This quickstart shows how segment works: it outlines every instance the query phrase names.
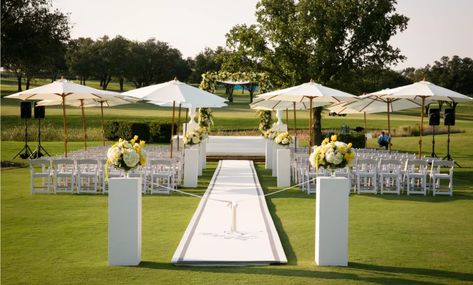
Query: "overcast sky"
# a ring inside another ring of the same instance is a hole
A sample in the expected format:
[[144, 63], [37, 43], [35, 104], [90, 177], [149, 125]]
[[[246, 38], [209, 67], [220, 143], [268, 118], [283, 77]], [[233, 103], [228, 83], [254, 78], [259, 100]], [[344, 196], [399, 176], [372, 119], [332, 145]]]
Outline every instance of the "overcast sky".
[[[70, 19], [73, 24], [72, 38], [90, 37], [95, 39], [104, 35], [112, 36], [121, 35], [129, 39], [143, 41], [154, 38], [168, 43], [182, 52], [184, 57], [193, 57], [206, 47], [215, 48], [220, 45], [225, 47], [225, 35], [234, 25], [244, 23], [251, 24], [256, 22], [254, 14], [257, 0], [133, 0], [54, 0], [53, 5], [60, 10], [70, 14]], [[433, 62], [443, 56], [473, 57], [473, 0], [398, 0], [398, 12], [410, 18], [407, 30], [395, 36], [391, 41], [393, 45], [399, 48], [408, 59], [393, 69], [400, 69], [411, 66], [416, 67], [422, 67]]]

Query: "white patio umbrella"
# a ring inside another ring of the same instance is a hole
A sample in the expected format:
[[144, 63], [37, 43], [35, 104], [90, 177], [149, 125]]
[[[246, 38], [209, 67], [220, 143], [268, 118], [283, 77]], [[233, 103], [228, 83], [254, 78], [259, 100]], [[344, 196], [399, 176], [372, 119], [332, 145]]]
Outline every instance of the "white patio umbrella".
[[[333, 108], [328, 108], [331, 110], [337, 110], [337, 113], [359, 112], [363, 112], [365, 117], [365, 129], [366, 127], [366, 114], [372, 113], [376, 113], [387, 112], [388, 129], [388, 133], [390, 136], [391, 132], [390, 115], [392, 112], [407, 109], [420, 107], [420, 103], [414, 99], [406, 98], [391, 98], [386, 96], [394, 89], [385, 89], [383, 90], [359, 96], [357, 101], [349, 102], [340, 105]], [[388, 148], [391, 148], [390, 144]]]
[[173, 108], [171, 135], [171, 158], [172, 156], [172, 149], [173, 143], [172, 139], [174, 135], [174, 129], [175, 107], [180, 104], [189, 104], [189, 106], [214, 106], [220, 103], [224, 103], [225, 99], [211, 93], [189, 85], [175, 79], [168, 82], [149, 86], [129, 91], [121, 94], [138, 98], [146, 101], [150, 101], [154, 104], [172, 104]]
[[89, 99], [100, 98], [100, 95], [105, 94], [110, 94], [115, 92], [100, 90], [90, 87], [78, 84], [64, 79], [60, 79], [52, 83], [13, 94], [5, 97], [6, 98], [25, 100], [55, 100], [59, 99], [61, 102], [63, 113], [64, 141], [64, 154], [67, 158], [67, 142], [68, 138], [67, 131], [66, 104], [66, 101], [70, 100]]
[[[116, 95], [101, 94], [99, 98], [89, 99], [85, 99], [67, 100], [66, 105], [82, 108], [81, 109], [82, 115], [82, 119], [84, 134], [84, 148], [87, 149], [87, 135], [86, 122], [84, 108], [93, 107], [101, 107], [101, 118], [102, 134], [102, 138], [103, 146], [105, 146], [104, 123], [104, 116], [103, 107], [109, 107], [127, 104], [134, 103], [138, 101], [138, 99], [131, 97], [119, 95], [119, 93], [112, 92], [116, 94]], [[49, 106], [60, 105], [63, 103], [57, 100], [43, 100], [38, 103], [39, 106]]]
[[420, 136], [419, 141], [419, 158], [422, 154], [422, 134], [423, 130], [424, 108], [426, 103], [437, 101], [444, 101], [456, 103], [461, 102], [467, 102], [472, 101], [472, 98], [446, 88], [438, 86], [427, 81], [420, 81], [409, 85], [403, 86], [390, 90], [386, 97], [393, 99], [403, 99], [420, 100], [421, 104]]
[[[258, 95], [257, 97], [266, 100], [275, 100], [306, 103], [308, 102], [310, 111], [311, 109], [317, 106], [323, 106], [339, 102], [348, 102], [356, 100], [356, 96], [345, 92], [324, 86], [316, 83], [311, 80], [310, 82], [295, 86]], [[312, 112], [310, 112], [309, 117], [309, 153], [312, 146]]]

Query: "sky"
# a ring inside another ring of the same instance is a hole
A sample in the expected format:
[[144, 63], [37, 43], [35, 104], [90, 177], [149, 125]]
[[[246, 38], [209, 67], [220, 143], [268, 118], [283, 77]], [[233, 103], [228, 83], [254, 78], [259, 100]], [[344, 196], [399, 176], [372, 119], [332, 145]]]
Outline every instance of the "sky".
[[[225, 45], [225, 35], [235, 24], [256, 24], [255, 7], [258, 0], [126, 0], [53, 0], [53, 6], [70, 15], [70, 19], [73, 25], [71, 36], [75, 38], [82, 37], [90, 37], [96, 39], [104, 35], [112, 36], [121, 35], [131, 40], [143, 41], [152, 38], [169, 43], [173, 47], [179, 49], [185, 58], [195, 56], [206, 47], [214, 48]], [[473, 0], [398, 0], [397, 12], [410, 18], [407, 29], [393, 37], [390, 42], [393, 46], [400, 48], [402, 53], [408, 59], [392, 68], [399, 70], [409, 67], [423, 67], [445, 56], [473, 57], [473, 18], [470, 14], [473, 10]]]

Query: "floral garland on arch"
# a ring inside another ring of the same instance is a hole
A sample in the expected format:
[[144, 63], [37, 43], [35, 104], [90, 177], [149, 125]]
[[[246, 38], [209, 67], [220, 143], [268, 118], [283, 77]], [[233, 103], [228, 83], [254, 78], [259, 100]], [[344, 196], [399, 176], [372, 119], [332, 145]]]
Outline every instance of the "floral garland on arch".
[[309, 160], [312, 166], [316, 168], [317, 172], [320, 166], [323, 166], [324, 168], [333, 170], [339, 168], [343, 168], [347, 166], [351, 166], [355, 158], [356, 154], [352, 147], [351, 143], [346, 144], [346, 143], [337, 141], [337, 136], [333, 135], [330, 140], [326, 137], [320, 146], [314, 146], [313, 151], [310, 156]]
[[258, 129], [261, 133], [261, 135], [265, 136], [266, 132], [270, 129], [271, 129], [272, 121], [272, 112], [270, 111], [262, 110], [258, 110], [257, 113], [258, 117], [260, 121], [258, 128]]
[[210, 108], [200, 108], [198, 118], [199, 132], [201, 132], [203, 136], [206, 136], [203, 138], [207, 138], [209, 133], [210, 133], [210, 127], [214, 125], [212, 112]]
[[207, 72], [202, 75], [202, 80], [199, 87], [200, 88], [206, 91], [214, 93], [215, 91], [215, 86], [218, 81], [233, 81], [237, 82], [242, 81], [246, 81], [258, 83], [261, 93], [267, 92], [271, 88], [268, 74], [264, 73], [248, 72], [237, 72], [233, 73], [225, 71], [221, 71], [219, 72]]

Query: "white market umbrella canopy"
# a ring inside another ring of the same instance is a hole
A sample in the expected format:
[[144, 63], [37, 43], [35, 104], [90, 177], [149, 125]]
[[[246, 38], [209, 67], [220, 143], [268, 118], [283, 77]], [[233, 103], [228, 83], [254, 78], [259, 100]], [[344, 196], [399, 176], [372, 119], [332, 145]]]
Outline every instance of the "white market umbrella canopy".
[[[304, 103], [308, 102], [310, 111], [314, 106], [314, 102], [317, 107], [339, 102], [350, 102], [356, 100], [356, 96], [342, 91], [324, 86], [316, 83], [311, 80], [310, 82], [295, 86], [258, 95], [257, 97], [266, 100], [275, 100]], [[312, 112], [310, 112], [309, 119], [309, 152], [312, 145]]]
[[200, 107], [214, 107], [225, 102], [225, 99], [203, 90], [184, 83], [175, 79], [168, 82], [149, 86], [121, 93], [124, 95], [135, 97], [142, 100], [149, 101], [153, 104], [158, 104], [162, 106], [168, 104], [172, 104], [173, 110], [171, 133], [171, 156], [172, 158], [172, 153], [174, 130], [174, 126], [175, 110], [176, 104], [179, 105], [187, 104], [187, 106], [194, 106], [191, 108]]
[[415, 98], [391, 98], [386, 96], [390, 93], [392, 89], [384, 89], [376, 92], [359, 96], [357, 101], [349, 102], [337, 105], [332, 108], [329, 108], [329, 110], [334, 111], [338, 113], [353, 113], [357, 112], [359, 113], [363, 112], [365, 117], [365, 130], [366, 128], [366, 114], [373, 113], [378, 113], [387, 112], [388, 130], [388, 134], [391, 134], [390, 114], [395, 111], [405, 110], [406, 109], [417, 108], [422, 105], [418, 102], [417, 102]]
[[66, 101], [69, 100], [90, 99], [99, 98], [101, 94], [116, 94], [115, 92], [100, 90], [90, 87], [78, 84], [64, 79], [60, 79], [52, 83], [13, 94], [5, 97], [6, 98], [25, 100], [55, 100], [59, 99], [61, 102], [63, 113], [64, 141], [64, 153], [67, 158], [67, 130], [66, 105]]
[[422, 136], [423, 130], [424, 108], [426, 102], [428, 103], [436, 101], [445, 101], [454, 103], [463, 102], [468, 102], [472, 101], [472, 98], [462, 94], [434, 84], [424, 80], [409, 85], [403, 86], [390, 90], [386, 96], [387, 98], [398, 99], [406, 99], [421, 100], [421, 116], [420, 127], [419, 150], [419, 158], [422, 154]]
[[[103, 107], [109, 107], [121, 105], [138, 102], [138, 99], [132, 97], [119, 95], [118, 93], [112, 92], [117, 95], [105, 94], [100, 95], [100, 98], [87, 99], [83, 99], [67, 100], [66, 105], [77, 107], [81, 107], [82, 116], [82, 120], [84, 132], [84, 148], [87, 149], [87, 136], [85, 115], [84, 108], [93, 107], [100, 107], [101, 109], [102, 140], [104, 147], [105, 145], [104, 122], [104, 118]], [[43, 100], [37, 103], [40, 106], [50, 106], [61, 105], [63, 101], [57, 100]]]

